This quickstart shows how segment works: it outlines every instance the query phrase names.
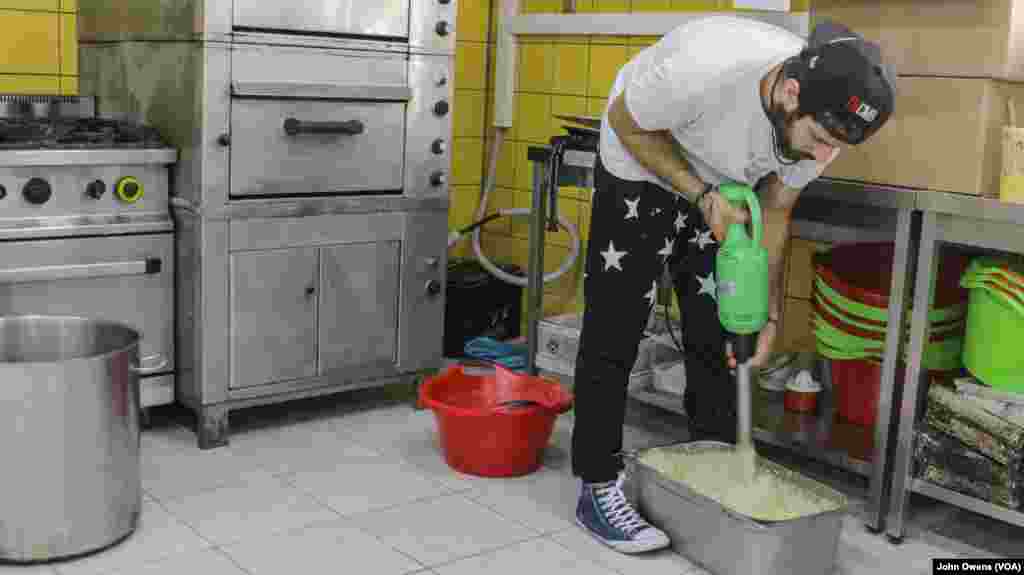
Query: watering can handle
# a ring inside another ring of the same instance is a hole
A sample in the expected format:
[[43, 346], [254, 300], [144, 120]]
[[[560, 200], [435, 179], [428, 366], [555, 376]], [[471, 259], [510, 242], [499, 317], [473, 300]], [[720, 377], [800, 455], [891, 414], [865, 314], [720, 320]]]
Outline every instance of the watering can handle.
[[731, 183], [727, 183], [719, 186], [719, 191], [725, 199], [731, 203], [738, 205], [746, 204], [750, 214], [750, 220], [752, 235], [752, 239], [756, 245], [760, 245], [762, 241], [763, 230], [762, 223], [762, 215], [759, 200], [756, 194], [751, 187], [743, 184]]

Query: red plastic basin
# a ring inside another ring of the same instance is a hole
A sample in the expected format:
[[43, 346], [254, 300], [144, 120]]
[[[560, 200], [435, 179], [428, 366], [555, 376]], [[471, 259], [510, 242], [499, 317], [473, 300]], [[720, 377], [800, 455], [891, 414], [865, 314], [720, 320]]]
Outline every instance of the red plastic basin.
[[[556, 382], [543, 378], [519, 374], [497, 365], [493, 373], [485, 375], [468, 375], [462, 365], [456, 365], [435, 376], [427, 379], [420, 388], [420, 401], [435, 414], [443, 454], [448, 465], [461, 472], [484, 477], [509, 477], [526, 475], [540, 468], [543, 451], [551, 437], [555, 419], [571, 407], [574, 397]], [[522, 399], [529, 394], [542, 392], [557, 405], [553, 408], [536, 405], [521, 407], [500, 407], [496, 405], [504, 401]]]

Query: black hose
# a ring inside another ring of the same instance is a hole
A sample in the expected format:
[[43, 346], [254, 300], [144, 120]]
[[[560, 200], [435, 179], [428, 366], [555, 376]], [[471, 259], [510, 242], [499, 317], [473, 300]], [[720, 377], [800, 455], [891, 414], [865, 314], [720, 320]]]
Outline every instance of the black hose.
[[496, 212], [462, 229], [458, 232], [461, 236], [471, 232], [477, 228], [482, 226], [489, 222], [499, 218], [502, 214]]

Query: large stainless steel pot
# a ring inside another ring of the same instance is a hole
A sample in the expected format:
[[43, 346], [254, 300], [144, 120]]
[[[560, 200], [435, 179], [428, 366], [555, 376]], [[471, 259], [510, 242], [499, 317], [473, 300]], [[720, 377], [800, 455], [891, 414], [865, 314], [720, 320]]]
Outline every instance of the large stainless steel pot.
[[139, 332], [122, 324], [75, 317], [19, 316], [0, 318], [0, 452], [5, 460], [0, 470], [0, 561], [44, 561], [96, 551], [122, 540], [136, 529], [141, 503], [139, 459], [139, 376], [144, 370], [139, 367]]

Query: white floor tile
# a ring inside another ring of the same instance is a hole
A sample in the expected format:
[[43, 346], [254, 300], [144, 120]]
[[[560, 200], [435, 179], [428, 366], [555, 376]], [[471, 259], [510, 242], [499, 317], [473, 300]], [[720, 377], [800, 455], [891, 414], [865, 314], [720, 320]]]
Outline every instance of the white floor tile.
[[249, 458], [234, 456], [229, 446], [208, 450], [191, 449], [185, 450], [157, 451], [143, 454], [141, 465], [141, 472], [144, 489], [151, 495], [161, 501], [167, 499], [194, 494], [207, 490], [234, 484], [243, 484], [248, 481], [271, 475], [271, 471], [266, 469], [267, 462], [255, 461]]
[[385, 508], [418, 500], [442, 495], [449, 492], [445, 487], [427, 478], [415, 467], [392, 457], [378, 456], [355, 459], [323, 460], [320, 470], [300, 472], [286, 476], [288, 481], [300, 489], [312, 495], [338, 513], [347, 515]]
[[118, 545], [93, 555], [67, 562], [55, 564], [55, 568], [60, 575], [93, 575], [104, 574], [119, 570], [128, 571], [143, 564], [182, 553], [206, 549], [211, 545], [189, 527], [172, 516], [157, 503], [144, 500], [138, 528], [135, 533]]
[[376, 457], [378, 452], [357, 443], [341, 429], [327, 421], [314, 421], [285, 425], [241, 433], [232, 438], [230, 449], [234, 458], [245, 463], [248, 468], [262, 467], [276, 473], [290, 473], [312, 469], [320, 469], [325, 460]]
[[110, 575], [181, 575], [185, 574], [206, 575], [247, 575], [247, 573], [222, 552], [215, 549], [208, 549], [203, 551], [180, 554], [164, 560], [133, 567], [129, 569], [116, 572]]
[[497, 480], [492, 483], [482, 485], [465, 495], [483, 504], [504, 516], [515, 520], [541, 533], [546, 534], [566, 529], [575, 525], [575, 510], [579, 489], [579, 480], [563, 469], [547, 469], [543, 468], [534, 474], [513, 480]]
[[336, 521], [313, 525], [272, 536], [261, 537], [222, 548], [223, 551], [252, 575], [279, 575], [291, 573], [356, 573], [368, 575], [402, 575], [423, 570], [424, 566], [370, 535], [356, 528], [348, 521]]
[[162, 451], [198, 449], [197, 438], [192, 430], [179, 425], [167, 424], [140, 431], [140, 446], [143, 456], [153, 452]]
[[536, 537], [537, 533], [478, 504], [460, 495], [451, 495], [410, 504], [391, 509], [354, 516], [352, 520], [356, 525], [426, 565], [431, 566], [437, 565], [491, 550]]
[[578, 527], [574, 527], [552, 535], [552, 539], [578, 556], [585, 558], [624, 575], [709, 575], [707, 572], [689, 560], [667, 549], [645, 554], [627, 555], [613, 550], [598, 541]]
[[453, 491], [469, 490], [481, 482], [487, 482], [491, 479], [461, 473], [453, 469], [445, 462], [433, 414], [430, 410], [414, 410], [407, 406], [396, 406], [365, 413], [357, 413], [334, 420], [336, 425], [357, 442], [385, 454], [397, 457], [416, 466], [426, 477], [443, 485]]
[[551, 575], [614, 575], [615, 572], [593, 562], [578, 556], [549, 539], [535, 539], [434, 568], [437, 575], [476, 575], [480, 573], [491, 575], [520, 575], [524, 573]]
[[225, 487], [164, 502], [164, 506], [171, 514], [192, 527], [204, 538], [216, 545], [224, 545], [255, 536], [287, 530], [320, 521], [336, 519], [336, 514], [316, 500], [277, 477], [257, 478], [246, 485]]

